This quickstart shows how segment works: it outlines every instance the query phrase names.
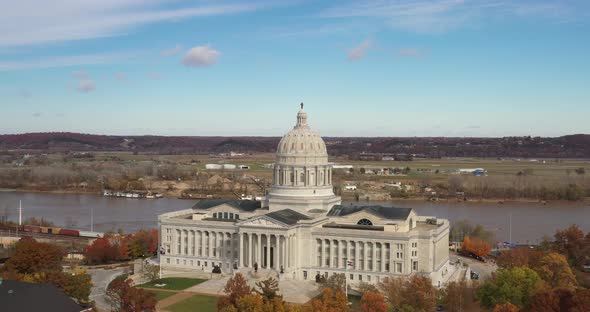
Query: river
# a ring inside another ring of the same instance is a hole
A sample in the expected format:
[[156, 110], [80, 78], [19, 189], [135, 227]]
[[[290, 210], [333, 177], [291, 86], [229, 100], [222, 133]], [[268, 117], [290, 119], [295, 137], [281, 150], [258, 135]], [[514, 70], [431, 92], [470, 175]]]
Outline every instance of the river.
[[[10, 192], [0, 192], [0, 216], [6, 216], [9, 220], [18, 221], [19, 199], [23, 203], [23, 219], [30, 217], [42, 218], [52, 221], [58, 226], [86, 230], [90, 230], [91, 214], [92, 211], [95, 231], [105, 231], [122, 229], [127, 233], [144, 228], [155, 228], [157, 224], [157, 215], [171, 211], [189, 208], [197, 201], [164, 198], [155, 200], [117, 198], [104, 197], [92, 194], [69, 194]], [[469, 202], [451, 202], [399, 201], [401, 202], [373, 203], [369, 204], [390, 205], [414, 208], [419, 215], [426, 215], [449, 219], [451, 222], [463, 219], [469, 220], [473, 223], [481, 224], [487, 229], [495, 232], [497, 241], [508, 241], [510, 233], [510, 218], [512, 222], [512, 241], [519, 243], [538, 243], [545, 235], [552, 236], [556, 230], [565, 228], [572, 224], [578, 224], [585, 232], [590, 231], [590, 205], [581, 203], [557, 202], [547, 204], [524, 202], [508, 202], [504, 204]], [[352, 204], [368, 204], [362, 202]]]

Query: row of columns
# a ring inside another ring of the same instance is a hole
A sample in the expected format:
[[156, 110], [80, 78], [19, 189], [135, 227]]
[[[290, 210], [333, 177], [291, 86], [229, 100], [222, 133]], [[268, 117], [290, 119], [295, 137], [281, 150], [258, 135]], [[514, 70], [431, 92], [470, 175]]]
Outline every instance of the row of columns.
[[[293, 167], [282, 167], [278, 165], [275, 165], [274, 175], [273, 179], [275, 185], [298, 186], [320, 186], [331, 185], [332, 170], [327, 166], [323, 167], [314, 167], [310, 170], [306, 167], [301, 168]], [[305, 178], [302, 184], [300, 177], [300, 173], [304, 173]], [[312, 173], [314, 177], [313, 183], [310, 182]], [[291, 174], [293, 174], [293, 182], [291, 182]]]
[[[294, 266], [293, 255], [294, 257], [294, 247], [295, 235], [287, 234], [288, 235], [278, 234], [266, 234], [245, 232], [239, 234], [239, 267], [253, 267], [256, 262], [259, 267], [271, 268], [277, 270], [290, 268]], [[271, 261], [271, 250], [272, 252], [272, 264]]]
[[[227, 232], [192, 230], [186, 230], [176, 229], [174, 233], [171, 251], [172, 255], [181, 255], [201, 257], [216, 259], [231, 263], [237, 262], [238, 267], [253, 267], [254, 263], [258, 263], [258, 267], [264, 267], [269, 268], [272, 263], [272, 268], [276, 270], [292, 268], [295, 264], [294, 258], [295, 252], [295, 234], [286, 234], [236, 233]], [[271, 264], [271, 250], [273, 260]], [[262, 260], [266, 259], [266, 263]]]
[[[316, 253], [319, 249], [319, 254], [316, 254], [316, 261], [319, 261], [318, 267], [324, 267], [344, 269], [348, 260], [354, 260], [349, 268], [353, 270], [359, 270], [377, 272], [392, 272], [393, 268], [392, 263], [394, 259], [393, 255], [392, 244], [372, 241], [361, 241], [339, 240], [321, 238], [316, 240]], [[380, 263], [379, 268], [377, 265], [377, 259], [379, 255]], [[371, 246], [371, 256], [369, 259], [369, 250], [368, 246]], [[390, 264], [388, 268], [386, 264]], [[371, 265], [369, 270], [369, 263]]]
[[235, 258], [235, 239], [236, 233], [228, 232], [209, 231], [179, 230], [177, 228], [175, 235], [174, 234], [172, 253], [179, 255], [198, 256], [225, 260], [228, 262], [233, 262]]

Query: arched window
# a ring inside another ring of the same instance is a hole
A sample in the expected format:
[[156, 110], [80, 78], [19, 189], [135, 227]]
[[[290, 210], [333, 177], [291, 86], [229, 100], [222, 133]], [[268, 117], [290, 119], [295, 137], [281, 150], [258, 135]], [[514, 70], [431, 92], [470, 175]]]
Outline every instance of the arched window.
[[360, 225], [373, 225], [373, 224], [370, 220], [366, 219], [362, 219], [358, 221], [357, 224]]

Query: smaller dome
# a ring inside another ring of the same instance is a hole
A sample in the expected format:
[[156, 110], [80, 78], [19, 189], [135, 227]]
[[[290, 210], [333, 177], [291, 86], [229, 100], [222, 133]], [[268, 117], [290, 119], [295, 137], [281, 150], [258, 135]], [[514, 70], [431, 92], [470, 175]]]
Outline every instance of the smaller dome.
[[286, 134], [281, 139], [277, 148], [277, 156], [291, 156], [314, 157], [327, 157], [327, 151], [325, 143], [320, 135], [311, 130], [307, 122], [307, 114], [303, 109], [303, 103], [300, 110], [297, 115], [297, 122], [294, 128]]

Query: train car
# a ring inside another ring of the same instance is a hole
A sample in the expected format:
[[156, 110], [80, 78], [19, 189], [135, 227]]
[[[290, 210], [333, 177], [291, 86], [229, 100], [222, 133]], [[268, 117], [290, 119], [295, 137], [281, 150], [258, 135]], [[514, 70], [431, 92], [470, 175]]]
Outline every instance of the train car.
[[26, 232], [41, 233], [42, 231], [41, 227], [37, 226], [29, 225], [25, 225], [23, 230]]
[[46, 234], [48, 233], [48, 229], [50, 228], [47, 227], [40, 227], [41, 231], [41, 233], [45, 233]]
[[79, 231], [79, 236], [82, 237], [98, 238], [102, 238], [104, 235], [104, 233], [97, 232], [85, 231]]
[[48, 232], [46, 233], [51, 234], [56, 234], [56, 235], [60, 233], [61, 228], [55, 227], [48, 227]]
[[80, 232], [77, 230], [66, 229], [62, 228], [59, 232], [60, 235], [71, 236], [80, 236]]

